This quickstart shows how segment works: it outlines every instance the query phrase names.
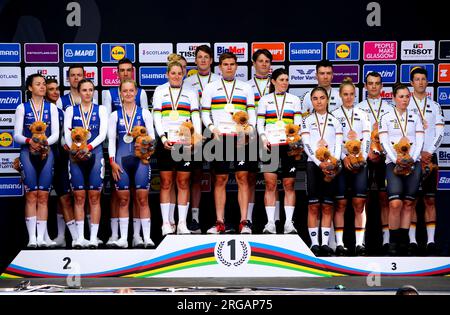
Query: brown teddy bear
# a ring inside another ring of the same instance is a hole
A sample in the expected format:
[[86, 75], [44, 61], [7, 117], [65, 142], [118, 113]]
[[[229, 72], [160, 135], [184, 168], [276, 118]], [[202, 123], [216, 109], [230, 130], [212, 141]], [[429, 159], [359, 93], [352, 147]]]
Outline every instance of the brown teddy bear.
[[293, 124], [288, 124], [285, 126], [285, 130], [287, 138], [287, 142], [289, 146], [288, 156], [294, 156], [296, 160], [300, 160], [303, 152], [303, 145], [301, 140], [301, 136], [299, 134], [300, 126]]
[[22, 169], [20, 163], [20, 158], [18, 157], [14, 159], [13, 163], [13, 167], [16, 171], [20, 173]]
[[191, 121], [184, 121], [180, 126], [179, 135], [182, 140], [183, 143], [185, 143], [189, 145], [195, 146], [200, 143], [201, 143], [203, 139], [201, 135], [195, 132], [193, 124]]
[[439, 169], [438, 165], [434, 164], [431, 160], [429, 163], [425, 163], [424, 161], [421, 161], [422, 172], [422, 176], [423, 178], [427, 178], [434, 170], [438, 170]]
[[241, 144], [246, 144], [249, 142], [249, 138], [251, 130], [251, 128], [248, 122], [249, 118], [248, 113], [244, 111], [238, 111], [234, 113], [232, 118], [234, 122], [236, 122], [237, 126], [236, 127], [236, 131], [238, 135], [238, 141], [240, 137], [242, 139], [243, 139], [242, 143], [238, 143]]
[[31, 138], [33, 142], [38, 143], [41, 145], [41, 149], [39, 151], [33, 152], [32, 151], [32, 155], [40, 155], [41, 159], [43, 160], [48, 157], [49, 148], [48, 144], [47, 137], [45, 134], [46, 128], [47, 130], [47, 125], [45, 122], [39, 121], [35, 121], [35, 122], [31, 124], [29, 128], [32, 134]]
[[331, 182], [335, 177], [338, 173], [340, 169], [340, 164], [338, 160], [332, 156], [330, 152], [326, 146], [321, 146], [316, 150], [315, 155], [321, 162], [327, 162], [331, 164], [327, 167], [326, 172], [324, 172], [325, 176], [324, 180], [327, 182]]
[[149, 160], [151, 156], [155, 151], [154, 140], [149, 136], [145, 127], [143, 126], [134, 126], [131, 134], [135, 141], [135, 156], [139, 158], [143, 164], [149, 164]]
[[410, 149], [411, 145], [406, 138], [401, 138], [398, 143], [394, 145], [394, 148], [397, 153], [397, 159], [396, 164], [394, 168], [394, 174], [401, 176], [408, 176], [412, 172], [414, 164], [414, 160], [410, 157]]
[[73, 162], [78, 162], [82, 160], [84, 160], [77, 157], [76, 157], [79, 152], [80, 152], [84, 155], [85, 159], [89, 159], [92, 155], [88, 148], [87, 139], [89, 131], [86, 129], [81, 127], [77, 127], [72, 129], [71, 130], [71, 134], [72, 144], [70, 150], [70, 157]]
[[383, 151], [379, 137], [378, 125], [376, 123], [375, 126], [371, 133], [371, 140], [370, 151], [374, 153], [375, 154], [381, 155]]
[[349, 140], [345, 142], [345, 147], [348, 153], [348, 157], [352, 166], [352, 171], [355, 173], [359, 172], [360, 169], [364, 167], [366, 163], [362, 153], [361, 150], [361, 141], [357, 139], [353, 140]]

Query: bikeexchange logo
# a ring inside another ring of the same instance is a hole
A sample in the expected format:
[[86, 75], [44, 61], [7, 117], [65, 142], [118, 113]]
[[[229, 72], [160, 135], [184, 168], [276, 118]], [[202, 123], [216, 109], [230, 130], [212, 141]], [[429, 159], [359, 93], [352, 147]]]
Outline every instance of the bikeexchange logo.
[[250, 257], [251, 251], [248, 242], [241, 240], [232, 239], [228, 241], [221, 241], [216, 243], [215, 252], [215, 257], [217, 262], [227, 267], [238, 267], [242, 265], [247, 263]]

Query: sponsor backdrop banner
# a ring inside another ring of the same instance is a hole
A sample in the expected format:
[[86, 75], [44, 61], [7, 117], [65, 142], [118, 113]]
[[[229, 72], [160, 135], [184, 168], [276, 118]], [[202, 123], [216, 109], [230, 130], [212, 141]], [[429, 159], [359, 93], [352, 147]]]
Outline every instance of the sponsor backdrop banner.
[[21, 61], [21, 47], [19, 43], [0, 43], [0, 63], [20, 63]]
[[323, 59], [323, 42], [290, 42], [289, 45], [289, 61], [294, 62], [308, 62], [319, 61]]
[[368, 41], [364, 42], [363, 51], [363, 61], [393, 61], [397, 60], [397, 41]]
[[63, 45], [63, 62], [66, 63], [97, 63], [97, 43], [68, 43]]
[[59, 63], [59, 43], [26, 43], [24, 45], [25, 63]]
[[22, 103], [22, 94], [20, 90], [0, 90], [0, 109], [3, 110], [15, 110], [20, 103]]

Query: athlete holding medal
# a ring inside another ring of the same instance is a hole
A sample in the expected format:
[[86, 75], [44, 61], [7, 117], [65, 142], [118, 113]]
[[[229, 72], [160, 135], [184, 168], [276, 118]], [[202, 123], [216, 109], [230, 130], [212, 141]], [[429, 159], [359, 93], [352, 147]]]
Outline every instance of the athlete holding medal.
[[15, 114], [14, 139], [16, 143], [21, 145], [20, 154], [20, 164], [22, 171], [23, 184], [25, 188], [25, 220], [29, 238], [28, 248], [32, 248], [41, 247], [45, 248], [57, 244], [51, 240], [45, 241], [45, 233], [47, 230], [48, 206], [48, 198], [51, 187], [53, 171], [54, 156], [51, 149], [43, 160], [38, 152], [41, 150], [41, 144], [33, 141], [31, 132], [29, 128], [35, 121], [41, 121], [47, 125], [45, 133], [49, 147], [58, 141], [59, 135], [58, 110], [55, 105], [44, 100], [46, 92], [46, 86], [44, 77], [39, 74], [32, 74], [26, 78], [26, 85], [27, 89], [31, 94], [30, 100], [17, 106]]
[[[253, 130], [256, 123], [254, 104], [254, 95], [250, 86], [245, 82], [237, 80], [235, 76], [238, 67], [236, 54], [230, 53], [224, 53], [219, 58], [219, 66], [223, 79], [208, 84], [205, 88], [202, 97], [202, 119], [204, 124], [213, 134], [217, 145], [222, 147], [222, 156], [216, 151], [214, 159], [211, 163], [211, 167], [215, 172], [215, 180], [214, 191], [216, 211], [216, 224], [206, 232], [210, 234], [225, 233], [225, 215], [226, 189], [231, 165], [233, 161], [238, 190], [238, 198], [240, 210], [240, 220], [239, 231], [243, 234], [250, 234], [251, 230], [247, 220], [247, 213], [249, 196], [248, 185], [248, 174], [250, 158], [249, 146], [245, 145], [238, 148], [236, 137], [236, 122], [232, 119], [234, 112], [243, 111], [248, 113], [248, 124]], [[225, 153], [229, 150], [233, 150], [233, 160], [227, 159]], [[255, 163], [257, 155], [255, 151]]]
[[[148, 109], [137, 106], [135, 99], [137, 92], [137, 85], [135, 81], [126, 79], [120, 85], [120, 91], [123, 105], [116, 111], [111, 114], [108, 125], [108, 149], [111, 167], [117, 193], [119, 205], [119, 218], [120, 238], [112, 242], [111, 247], [128, 248], [129, 201], [130, 199], [130, 190], [134, 189], [136, 193], [135, 201], [139, 210], [139, 215], [143, 236], [144, 248], [152, 247], [154, 244], [150, 237], [151, 231], [151, 227], [150, 210], [148, 202], [148, 196], [150, 184], [150, 164], [144, 164], [139, 158], [134, 155], [135, 143], [131, 133], [135, 126], [144, 126], [149, 136], [153, 139], [155, 139], [152, 116]], [[136, 237], [133, 236], [133, 243]]]
[[[102, 145], [106, 137], [108, 126], [108, 116], [106, 108], [93, 103], [94, 84], [88, 79], [79, 80], [78, 91], [81, 98], [81, 103], [67, 108], [64, 117], [64, 138], [68, 148], [73, 145], [72, 130], [78, 126], [88, 131], [87, 141], [89, 153], [80, 151], [69, 162], [70, 181], [74, 196], [74, 212], [78, 237], [74, 244], [74, 248], [97, 248], [99, 244], [97, 236], [98, 232], [101, 213], [100, 200], [103, 183], [105, 166]], [[88, 242], [84, 237], [84, 227], [85, 211], [84, 211], [86, 195], [88, 196], [91, 217], [90, 224], [90, 238]], [[76, 146], [82, 144], [75, 142]]]
[[[336, 178], [328, 182], [324, 180], [324, 175], [330, 163], [326, 162], [322, 162], [316, 157], [315, 153], [318, 148], [323, 146], [327, 147], [333, 157], [339, 160], [341, 155], [343, 136], [342, 125], [336, 118], [327, 111], [328, 101], [328, 91], [321, 87], [316, 87], [311, 92], [311, 101], [313, 106], [314, 112], [303, 121], [302, 128], [302, 139], [308, 158], [306, 168], [307, 189], [308, 201], [308, 230], [311, 241], [311, 251], [316, 255], [332, 256], [333, 250], [328, 246], [331, 229], [335, 191], [336, 189]], [[322, 246], [319, 246], [319, 241], [318, 237], [319, 229], [319, 220], [321, 224]]]
[[[368, 187], [371, 187], [373, 182], [375, 183], [378, 190], [378, 198], [381, 211], [381, 217], [383, 241], [383, 252], [387, 253], [387, 249], [389, 242], [389, 233], [388, 216], [389, 212], [388, 199], [386, 191], [386, 177], [385, 152], [374, 152], [370, 149], [367, 160], [368, 166]], [[384, 114], [393, 111], [393, 106], [381, 98], [381, 91], [383, 87], [381, 75], [377, 72], [369, 72], [366, 76], [365, 86], [367, 90], [367, 99], [359, 103], [356, 107], [364, 111], [368, 116], [373, 130], [378, 128], [379, 121]]]
[[[428, 73], [424, 68], [418, 67], [414, 67], [410, 74], [410, 83], [414, 90], [411, 96], [408, 108], [419, 116], [422, 120], [424, 131], [424, 146], [421, 155], [421, 162], [426, 164], [432, 163], [438, 166], [438, 161], [436, 151], [439, 147], [443, 139], [445, 123], [442, 111], [440, 105], [427, 97], [427, 93], [426, 89], [428, 84]], [[428, 256], [436, 255], [437, 249], [434, 241], [434, 237], [436, 224], [436, 202], [435, 198], [437, 190], [438, 176], [438, 169], [433, 169], [429, 174], [425, 174], [421, 181], [422, 190], [421, 190], [425, 207], [425, 221], [427, 233], [427, 241], [426, 252]], [[416, 255], [418, 247], [416, 240], [416, 229], [417, 215], [414, 207], [409, 233], [410, 243], [408, 254], [412, 256]]]
[[[190, 176], [192, 164], [190, 142], [187, 146], [179, 136], [180, 127], [183, 122], [192, 121], [196, 133], [201, 134], [201, 122], [198, 109], [198, 97], [197, 92], [187, 86], [183, 86], [183, 69], [180, 61], [173, 61], [168, 64], [167, 73], [169, 83], [158, 88], [155, 92], [153, 98], [153, 108], [155, 127], [156, 131], [161, 139], [161, 143], [158, 149], [158, 166], [160, 170], [161, 182], [160, 203], [163, 221], [162, 228], [162, 235], [171, 234], [175, 232], [170, 222], [170, 211], [171, 191], [175, 190], [175, 184], [178, 191], [177, 199], [178, 203], [178, 219], [177, 234], [190, 234], [190, 230], [187, 227], [186, 220], [189, 207], [189, 200]], [[175, 160], [174, 157], [175, 153], [182, 155], [181, 159]], [[186, 159], [185, 149], [189, 153], [189, 157]]]
[[[379, 129], [380, 140], [386, 153], [386, 172], [387, 190], [389, 201], [389, 218], [390, 240], [388, 254], [392, 256], [400, 254], [405, 254], [409, 241], [408, 233], [411, 221], [411, 216], [420, 182], [421, 173], [420, 160], [420, 154], [422, 150], [424, 139], [424, 133], [421, 118], [413, 112], [407, 109], [410, 101], [410, 93], [407, 87], [402, 84], [396, 84], [393, 88], [393, 100], [395, 104], [395, 110], [384, 115], [381, 119]], [[396, 164], [401, 166], [408, 167], [398, 158], [393, 146], [401, 140], [411, 143], [410, 153], [415, 165], [408, 176], [399, 176], [394, 173], [394, 168]]]
[[342, 150], [341, 159], [345, 168], [337, 175], [336, 210], [334, 214], [334, 224], [336, 239], [336, 256], [343, 256], [347, 255], [348, 251], [343, 242], [344, 222], [344, 216], [347, 205], [347, 191], [349, 187], [352, 192], [352, 205], [355, 215], [355, 234], [356, 244], [355, 252], [357, 256], [363, 256], [367, 255], [364, 243], [366, 220], [365, 206], [368, 188], [367, 183], [367, 166], [363, 165], [358, 168], [350, 163], [349, 153], [345, 147], [345, 142], [355, 140], [359, 141], [361, 145], [361, 149], [360, 153], [366, 161], [370, 146], [370, 133], [371, 127], [367, 114], [360, 109], [354, 107], [355, 95], [355, 87], [350, 78], [346, 78], [340, 86], [339, 91], [343, 104], [342, 106], [332, 112], [333, 116], [342, 124], [343, 132], [344, 136], [343, 141], [344, 146]]
[[275, 207], [278, 175], [279, 171], [283, 184], [283, 189], [285, 193], [284, 204], [286, 218], [284, 229], [285, 234], [297, 234], [292, 219], [295, 208], [296, 198], [294, 186], [296, 175], [296, 162], [295, 157], [287, 155], [289, 148], [286, 137], [286, 125], [291, 124], [300, 125], [302, 121], [300, 109], [300, 99], [296, 96], [287, 92], [289, 84], [289, 79], [288, 72], [284, 69], [279, 68], [274, 71], [271, 78], [270, 94], [264, 96], [260, 99], [258, 109], [258, 132], [262, 140], [265, 149], [272, 151], [271, 160], [264, 162], [262, 168], [266, 185], [264, 202], [268, 221], [262, 233], [271, 234], [276, 234], [275, 219]]

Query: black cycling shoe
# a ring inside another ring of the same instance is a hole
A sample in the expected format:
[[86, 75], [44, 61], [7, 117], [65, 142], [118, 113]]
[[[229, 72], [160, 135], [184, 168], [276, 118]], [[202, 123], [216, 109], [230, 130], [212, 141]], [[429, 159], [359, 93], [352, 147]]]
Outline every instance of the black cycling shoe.
[[436, 245], [433, 241], [432, 243], [428, 243], [426, 247], [426, 255], [429, 256], [437, 256], [438, 253]]
[[367, 251], [364, 245], [358, 245], [357, 247], [356, 245], [355, 252], [356, 256], [367, 256]]
[[417, 256], [418, 252], [418, 247], [417, 243], [410, 243], [408, 246], [408, 250], [407, 255], [410, 256]]
[[330, 257], [334, 255], [334, 253], [333, 249], [332, 249], [327, 245], [322, 245], [320, 249], [321, 251], [321, 256], [328, 257]]
[[336, 256], [347, 256], [348, 254], [348, 249], [341, 245], [340, 245], [336, 247], [336, 251], [335, 252]]
[[397, 256], [398, 254], [397, 247], [396, 243], [390, 243], [388, 244], [387, 255], [390, 256]]
[[313, 245], [310, 249], [313, 253], [316, 256], [320, 256], [320, 247], [317, 245]]

